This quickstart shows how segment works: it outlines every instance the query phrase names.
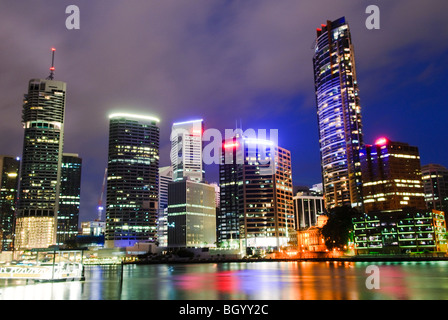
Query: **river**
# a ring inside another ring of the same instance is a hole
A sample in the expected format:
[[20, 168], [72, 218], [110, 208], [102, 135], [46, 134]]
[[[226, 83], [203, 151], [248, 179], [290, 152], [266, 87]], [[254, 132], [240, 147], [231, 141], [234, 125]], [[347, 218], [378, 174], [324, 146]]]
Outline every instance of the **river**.
[[[85, 281], [42, 283], [27, 282], [24, 280], [1, 280], [0, 285], [0, 299], [7, 300], [448, 300], [448, 261], [428, 262], [306, 262], [302, 261], [278, 262], [264, 262], [193, 263], [177, 264], [125, 265], [122, 272], [120, 266], [85, 266]], [[377, 266], [374, 280], [378, 287], [369, 287], [368, 283], [373, 283], [367, 268], [370, 264]]]

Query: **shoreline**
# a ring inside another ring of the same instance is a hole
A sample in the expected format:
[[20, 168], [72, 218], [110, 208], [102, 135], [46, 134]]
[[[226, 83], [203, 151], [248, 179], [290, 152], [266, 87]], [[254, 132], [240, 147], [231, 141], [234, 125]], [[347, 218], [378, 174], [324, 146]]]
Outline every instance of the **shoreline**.
[[150, 264], [192, 264], [215, 263], [229, 263], [268, 262], [425, 262], [444, 261], [448, 261], [448, 256], [439, 256], [441, 257], [433, 256], [348, 256], [344, 257], [333, 257], [311, 258], [291, 258], [269, 259], [227, 259], [223, 258], [215, 259], [212, 258], [208, 259], [190, 259], [180, 258], [168, 260], [169, 259], [161, 260], [131, 261], [124, 261], [123, 264], [143, 264], [141, 265]]

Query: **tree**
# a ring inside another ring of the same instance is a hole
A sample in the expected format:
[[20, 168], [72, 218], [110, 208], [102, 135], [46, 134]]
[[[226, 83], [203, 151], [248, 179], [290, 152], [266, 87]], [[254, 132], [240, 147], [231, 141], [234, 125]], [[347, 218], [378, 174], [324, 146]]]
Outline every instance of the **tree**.
[[336, 207], [331, 209], [328, 214], [328, 219], [327, 223], [323, 226], [322, 231], [322, 236], [324, 237], [326, 246], [330, 250], [337, 248], [342, 249], [346, 246], [349, 240], [353, 230], [352, 217], [357, 214], [359, 214], [357, 210], [348, 206], [344, 206], [340, 207]]

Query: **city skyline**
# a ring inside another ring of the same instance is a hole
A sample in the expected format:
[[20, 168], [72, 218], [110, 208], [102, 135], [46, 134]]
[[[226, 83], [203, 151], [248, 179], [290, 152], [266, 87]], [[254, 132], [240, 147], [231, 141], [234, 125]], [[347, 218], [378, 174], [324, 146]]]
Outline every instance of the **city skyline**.
[[[241, 121], [245, 128], [279, 129], [279, 143], [292, 152], [293, 184], [310, 185], [321, 182], [316, 107], [314, 99], [312, 60], [315, 30], [322, 23], [345, 16], [350, 26], [355, 50], [363, 118], [365, 141], [373, 141], [380, 136], [386, 136], [395, 141], [405, 141], [419, 147], [423, 165], [430, 163], [447, 164], [447, 151], [437, 147], [444, 142], [443, 120], [446, 116], [443, 86], [447, 63], [440, 58], [448, 52], [448, 45], [438, 40], [448, 33], [442, 23], [446, 5], [438, 3], [421, 8], [402, 1], [395, 4], [379, 4], [382, 13], [381, 30], [368, 30], [364, 24], [367, 17], [364, 4], [350, 5], [334, 1], [325, 9], [289, 1], [282, 4], [258, 3], [233, 4], [197, 2], [187, 7], [178, 2], [152, 3], [125, 7], [113, 2], [106, 8], [80, 0], [81, 29], [70, 31], [65, 28], [65, 4], [41, 9], [21, 3], [2, 8], [1, 35], [4, 42], [1, 88], [3, 100], [1, 132], [0, 153], [21, 156], [23, 132], [20, 122], [23, 93], [30, 78], [46, 78], [50, 64], [49, 48], [56, 47], [55, 80], [67, 82], [67, 98], [64, 152], [78, 153], [83, 160], [80, 221], [97, 218], [96, 208], [107, 159], [108, 115], [113, 111], [135, 112], [160, 116], [160, 167], [169, 165], [169, 133], [173, 122], [202, 118], [209, 128], [234, 128], [235, 121]], [[145, 29], [144, 39], [122, 36], [131, 31]], [[217, 180], [214, 167], [205, 178], [211, 182]], [[36, 37], [38, 32], [39, 43], [30, 47], [28, 37]], [[8, 37], [8, 27], [16, 32], [17, 37]], [[419, 24], [404, 23], [418, 18]], [[166, 23], [157, 16], [171, 18]], [[115, 21], [119, 18], [127, 23], [121, 25]], [[143, 14], [134, 19], [135, 14], [141, 10]], [[56, 17], [49, 24], [48, 15]]]

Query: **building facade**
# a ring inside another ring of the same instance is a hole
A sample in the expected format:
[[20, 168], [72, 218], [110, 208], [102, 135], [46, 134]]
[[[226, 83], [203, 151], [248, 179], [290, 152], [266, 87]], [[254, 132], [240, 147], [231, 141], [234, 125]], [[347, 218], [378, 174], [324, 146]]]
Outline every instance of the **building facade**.
[[168, 247], [172, 248], [181, 247], [214, 247], [216, 244], [216, 217], [215, 188], [211, 185], [186, 179], [185, 180], [173, 182], [168, 185]]
[[319, 216], [325, 214], [325, 209], [324, 196], [316, 192], [310, 191], [302, 191], [297, 193], [293, 198], [294, 204], [295, 228], [297, 230], [308, 228], [316, 225]]
[[289, 151], [276, 145], [272, 141], [268, 140], [247, 138], [237, 134], [233, 140], [225, 140], [223, 146], [223, 160], [220, 166], [220, 206], [217, 229], [219, 245], [225, 247], [238, 247], [242, 250], [246, 249], [268, 249], [279, 248], [288, 244], [290, 238], [289, 234], [294, 231], [294, 221], [293, 192], [291, 166], [291, 155]]
[[35, 248], [45, 248], [56, 243], [56, 234], [59, 205], [61, 170], [64, 135], [64, 126], [66, 95], [66, 83], [53, 80], [33, 79], [29, 81], [28, 92], [25, 96], [23, 107], [22, 120], [24, 131], [23, 153], [21, 159], [21, 175], [19, 187], [19, 199], [17, 209], [15, 240], [15, 249], [20, 250]]
[[80, 204], [81, 184], [82, 160], [78, 154], [63, 153], [62, 166], [60, 194], [60, 200], [58, 218], [57, 240], [57, 244], [62, 245], [65, 241], [76, 238], [78, 234], [78, 225]]
[[110, 121], [106, 200], [106, 220], [105, 247], [131, 247], [135, 242], [157, 241], [158, 196], [159, 192], [158, 186], [159, 162], [159, 134], [158, 119], [150, 116], [134, 114], [118, 113], [109, 116]]
[[403, 254], [413, 252], [447, 252], [446, 229], [446, 224], [443, 212], [435, 210], [430, 211], [426, 210], [418, 210], [411, 208], [405, 208], [400, 210], [377, 212], [371, 212], [367, 214], [361, 214], [353, 219], [355, 253], [359, 254], [380, 253], [391, 254]]
[[361, 110], [356, 72], [354, 52], [349, 26], [344, 17], [334, 21], [329, 21], [317, 29], [317, 38], [315, 44], [313, 60], [320, 150], [322, 174], [326, 208], [330, 209], [336, 206], [350, 205], [358, 208], [362, 203], [362, 188], [359, 161], [359, 151], [363, 144], [363, 132], [361, 120]]
[[442, 165], [436, 164], [430, 164], [422, 166], [422, 176], [424, 187], [425, 198], [427, 209], [431, 210], [433, 209], [445, 212], [445, 215], [448, 211], [448, 169]]
[[203, 145], [202, 141], [203, 127], [203, 119], [198, 120], [173, 123], [171, 137], [171, 162], [173, 169], [173, 181], [180, 181], [187, 178], [193, 181], [202, 182], [204, 178], [203, 162], [202, 155]]
[[18, 193], [19, 172], [20, 162], [18, 158], [2, 155], [0, 158], [0, 240], [1, 242], [0, 251], [10, 251], [13, 249], [14, 231], [14, 219], [16, 204]]
[[420, 158], [418, 148], [405, 143], [391, 141], [386, 138], [381, 138], [376, 141], [374, 145], [366, 145], [360, 153], [362, 173], [363, 189], [364, 212], [392, 210], [398, 210], [405, 207], [413, 207], [419, 209], [426, 209], [420, 162]]
[[173, 170], [172, 166], [168, 166], [159, 168], [159, 203], [158, 226], [158, 240], [159, 246], [164, 247], [168, 246], [168, 228], [167, 224], [168, 204], [168, 187], [169, 183], [173, 182]]

